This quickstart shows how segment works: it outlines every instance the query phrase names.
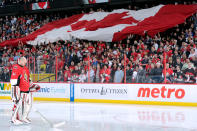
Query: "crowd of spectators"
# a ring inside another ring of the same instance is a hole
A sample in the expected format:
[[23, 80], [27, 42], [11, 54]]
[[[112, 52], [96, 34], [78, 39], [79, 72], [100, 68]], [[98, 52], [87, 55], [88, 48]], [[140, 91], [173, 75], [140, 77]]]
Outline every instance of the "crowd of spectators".
[[[57, 74], [58, 81], [65, 82], [71, 81], [74, 82], [101, 82], [107, 83], [112, 82], [119, 83], [123, 82], [132, 83], [162, 83], [166, 82], [171, 83], [196, 83], [197, 75], [197, 14], [195, 14], [188, 18], [184, 23], [177, 26], [162, 33], [158, 33], [153, 39], [147, 35], [144, 37], [136, 35], [129, 35], [126, 39], [119, 42], [115, 42], [111, 43], [99, 41], [91, 41], [81, 40], [65, 41], [61, 40], [53, 43], [47, 43], [38, 46], [24, 45], [21, 41], [17, 47], [5, 47], [0, 49], [0, 81], [9, 81], [12, 64], [16, 63], [17, 59], [21, 56], [27, 57], [29, 61], [28, 64], [31, 73], [50, 73]], [[43, 18], [37, 15], [31, 15], [33, 16], [9, 17], [5, 19], [0, 19], [1, 23], [1, 42], [8, 39], [22, 37], [38, 29], [43, 25], [51, 21], [61, 18], [57, 16], [48, 16]], [[166, 55], [166, 60], [164, 57], [164, 51]]]
[[35, 31], [41, 27], [49, 22], [51, 22], [59, 19], [63, 17], [58, 16], [60, 15], [59, 14], [43, 15], [39, 14], [34, 14], [34, 15], [16, 16], [9, 16], [1, 17], [0, 20], [0, 43], [6, 40], [8, 40], [16, 38], [20, 38], [25, 36]]

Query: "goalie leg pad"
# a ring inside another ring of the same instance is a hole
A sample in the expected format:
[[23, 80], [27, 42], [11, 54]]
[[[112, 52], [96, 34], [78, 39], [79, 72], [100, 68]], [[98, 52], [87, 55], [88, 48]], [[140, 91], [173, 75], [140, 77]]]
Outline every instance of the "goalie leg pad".
[[22, 100], [19, 96], [19, 100], [14, 102], [15, 106], [14, 110], [13, 111], [11, 119], [14, 124], [17, 124], [19, 122], [20, 124], [19, 120], [20, 121], [21, 114], [20, 113], [20, 109], [22, 105]]
[[19, 106], [18, 104], [19, 107], [14, 110], [18, 109], [19, 119], [20, 120], [24, 122], [25, 123], [29, 123], [31, 122], [27, 119], [29, 118], [27, 118], [32, 106], [32, 93], [21, 93], [21, 98], [19, 102]]
[[27, 119], [27, 118], [32, 106], [32, 93], [21, 93], [21, 96], [19, 100], [16, 105], [16, 109], [15, 107], [13, 114], [12, 115], [12, 121], [17, 120], [17, 119], [22, 121], [26, 123], [30, 123]]
[[30, 92], [31, 93], [26, 93], [26, 95], [24, 101], [24, 109], [23, 114], [22, 118], [23, 116], [22, 120], [27, 123], [30, 123], [30, 119], [29, 121], [28, 116], [31, 110], [32, 106], [32, 93]]
[[15, 102], [19, 100], [20, 94], [20, 88], [17, 86], [11, 86], [11, 98], [13, 102]]

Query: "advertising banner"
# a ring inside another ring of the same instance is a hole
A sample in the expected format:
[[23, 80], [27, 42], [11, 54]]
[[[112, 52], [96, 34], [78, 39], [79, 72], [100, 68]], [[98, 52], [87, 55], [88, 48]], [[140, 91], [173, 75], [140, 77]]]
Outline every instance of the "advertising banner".
[[[137, 104], [147, 104], [168, 105], [176, 105], [187, 106], [185, 105], [193, 106], [197, 106], [197, 98], [196, 96], [197, 88], [196, 84], [107, 84], [97, 83], [99, 84], [91, 83], [38, 83], [42, 88], [37, 92], [33, 93], [35, 100], [48, 100], [59, 101], [82, 102], [91, 102], [110, 103], [114, 103]], [[11, 93], [11, 83], [0, 83], [0, 98], [5, 99], [10, 99]]]
[[132, 96], [131, 94], [129, 99], [133, 100], [146, 101], [159, 101], [164, 102], [162, 101], [169, 102], [197, 102], [197, 97], [196, 99], [195, 95], [197, 91], [196, 85], [185, 85], [167, 84], [141, 84], [143, 85], [137, 84], [130, 84], [128, 87], [130, 91], [133, 95]]
[[62, 83], [63, 84], [59, 83], [36, 83], [41, 86], [41, 88], [38, 92], [34, 93], [33, 94], [34, 97], [51, 98], [70, 98], [70, 84]]
[[168, 102], [190, 102], [197, 103], [197, 99], [196, 94], [197, 90], [196, 85], [185, 85], [155, 84], [75, 84], [75, 99], [100, 99], [105, 100], [103, 99], [110, 100], [121, 100], [142, 101], [149, 101]]
[[11, 94], [11, 84], [9, 83], [0, 83], [0, 96], [10, 96]]
[[129, 91], [127, 85], [121, 84], [75, 84], [75, 98], [78, 99], [78, 98], [85, 99], [103, 99], [120, 100], [127, 100], [129, 97]]
[[[44, 100], [51, 101], [49, 100], [56, 101], [69, 101], [70, 99], [70, 84], [64, 83], [36, 83], [36, 84], [40, 85], [41, 89], [37, 92], [34, 92], [33, 95], [35, 100]], [[10, 99], [11, 95], [11, 84], [9, 83], [2, 83], [4, 82], [0, 83], [0, 98], [3, 99]]]

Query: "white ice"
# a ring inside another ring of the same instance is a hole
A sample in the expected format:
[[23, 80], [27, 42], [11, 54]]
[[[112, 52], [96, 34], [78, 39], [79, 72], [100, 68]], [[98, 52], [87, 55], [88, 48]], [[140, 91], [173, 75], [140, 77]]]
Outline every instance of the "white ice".
[[55, 102], [34, 102], [32, 110], [29, 117], [32, 121], [32, 124], [28, 125], [14, 126], [10, 123], [11, 111], [12, 106], [11, 101], [5, 100], [0, 100], [0, 131], [63, 131], [124, 131], [197, 131], [197, 107], [186, 107], [164, 106], [136, 105], [112, 104], [83, 103], [77, 103]]

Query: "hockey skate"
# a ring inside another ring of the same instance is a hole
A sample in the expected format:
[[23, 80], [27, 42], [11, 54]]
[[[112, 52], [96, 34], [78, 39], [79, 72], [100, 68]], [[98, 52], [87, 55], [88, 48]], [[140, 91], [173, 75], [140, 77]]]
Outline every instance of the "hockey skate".
[[31, 120], [27, 118], [24, 118], [23, 121], [25, 124], [30, 124], [31, 122]]
[[11, 122], [12, 124], [16, 125], [20, 125], [25, 124], [21, 121], [16, 119], [12, 119]]

